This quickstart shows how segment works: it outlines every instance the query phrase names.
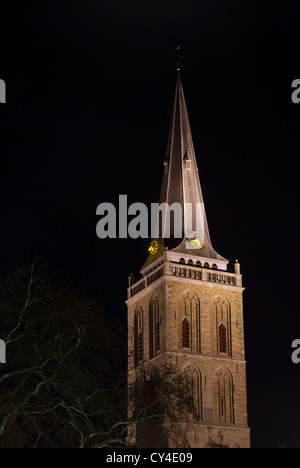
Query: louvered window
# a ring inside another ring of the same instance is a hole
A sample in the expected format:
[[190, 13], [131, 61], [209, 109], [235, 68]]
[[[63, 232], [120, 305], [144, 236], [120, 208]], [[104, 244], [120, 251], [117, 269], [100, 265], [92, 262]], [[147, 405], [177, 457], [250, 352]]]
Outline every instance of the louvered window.
[[138, 338], [138, 361], [139, 363], [143, 361], [143, 334], [144, 333], [140, 332]]
[[159, 321], [157, 321], [156, 326], [156, 352], [157, 354], [160, 350], [160, 325]]
[[182, 347], [185, 348], [190, 348], [190, 325], [188, 320], [187, 319], [184, 319], [183, 323], [182, 321]]
[[226, 328], [222, 323], [219, 328], [219, 349], [220, 353], [222, 353], [226, 354], [227, 352], [227, 337]]

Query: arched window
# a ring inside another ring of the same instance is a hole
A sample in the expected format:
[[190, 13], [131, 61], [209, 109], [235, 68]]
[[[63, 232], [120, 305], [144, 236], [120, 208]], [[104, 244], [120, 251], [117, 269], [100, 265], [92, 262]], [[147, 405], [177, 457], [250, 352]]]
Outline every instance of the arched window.
[[189, 321], [185, 318], [182, 323], [182, 347], [185, 348], [190, 348], [190, 325]]
[[186, 263], [184, 258], [181, 258], [179, 262], [181, 264], [185, 264]]
[[221, 324], [219, 327], [219, 352], [223, 354], [226, 354], [227, 352], [227, 335], [226, 328], [224, 324]]
[[207, 263], [209, 262], [205, 262], [204, 267], [206, 268], [210, 268], [209, 264]]
[[134, 347], [135, 367], [136, 367], [143, 362], [144, 358], [144, 321], [143, 310], [141, 306], [139, 306], [136, 311], [135, 314], [134, 334], [135, 336], [134, 343]]
[[189, 260], [188, 263], [188, 265], [194, 265], [194, 262], [191, 260]]
[[202, 265], [200, 261], [197, 261], [196, 264], [196, 266], [201, 267]]
[[192, 365], [188, 365], [184, 370], [186, 378], [187, 402], [186, 401], [187, 413], [187, 419], [197, 421], [201, 420], [202, 414], [202, 406], [201, 383], [201, 376], [197, 369]]
[[218, 266], [215, 264], [213, 264], [212, 267], [212, 269], [218, 270]]
[[160, 352], [161, 348], [161, 321], [159, 305], [159, 301], [156, 295], [155, 297], [151, 299], [149, 309], [149, 319], [150, 331], [149, 335], [150, 343], [150, 360], [154, 357]]
[[216, 314], [215, 318], [216, 322], [216, 352], [219, 354], [225, 354], [230, 357], [232, 356], [231, 333], [231, 316], [230, 305], [227, 300], [221, 297], [217, 297], [215, 301], [215, 310]]
[[223, 423], [234, 424], [234, 409], [233, 386], [233, 381], [232, 377], [230, 373], [227, 369], [223, 368], [217, 371], [215, 377], [215, 391], [214, 389], [215, 397], [215, 415], [217, 422]]
[[187, 324], [189, 328], [189, 345], [188, 347], [192, 352], [201, 353], [201, 344], [200, 315], [200, 302], [198, 297], [193, 291], [189, 291], [183, 296], [184, 304], [183, 316], [187, 322], [184, 326], [187, 331]]

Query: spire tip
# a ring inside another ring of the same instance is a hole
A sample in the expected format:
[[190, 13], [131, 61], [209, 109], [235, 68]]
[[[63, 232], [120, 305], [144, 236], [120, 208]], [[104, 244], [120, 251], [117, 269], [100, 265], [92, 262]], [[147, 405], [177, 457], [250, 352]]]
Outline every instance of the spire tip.
[[176, 60], [176, 64], [177, 72], [180, 72], [182, 68], [183, 64], [183, 58], [181, 50], [182, 49], [181, 45], [178, 45], [174, 54], [173, 54]]

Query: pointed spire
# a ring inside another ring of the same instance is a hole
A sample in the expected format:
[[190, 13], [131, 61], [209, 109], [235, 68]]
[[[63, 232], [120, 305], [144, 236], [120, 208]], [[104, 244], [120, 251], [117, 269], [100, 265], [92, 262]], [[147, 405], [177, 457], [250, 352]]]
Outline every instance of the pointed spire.
[[[219, 269], [226, 270], [228, 261], [215, 252], [212, 246], [206, 215], [192, 136], [185, 98], [181, 78], [181, 67], [178, 67], [178, 75], [169, 136], [166, 157], [164, 163], [164, 170], [160, 200], [160, 204], [167, 203], [169, 207], [177, 203], [182, 207], [182, 239], [175, 238], [174, 218], [170, 217], [171, 239], [163, 238], [162, 252], [165, 246], [180, 258], [186, 255], [199, 260], [202, 265], [206, 263], [215, 264]], [[196, 213], [196, 207], [201, 205], [202, 212], [202, 226], [201, 233], [197, 232], [198, 227]], [[154, 256], [149, 257], [141, 272], [160, 257], [161, 251]], [[192, 213], [186, 206], [192, 207]], [[162, 227], [160, 233], [162, 234]]]
[[[208, 225], [206, 216], [197, 163], [185, 98], [184, 92], [181, 79], [181, 72], [178, 70], [176, 89], [167, 150], [164, 166], [164, 171], [160, 201], [160, 203], [166, 203], [170, 206], [175, 203], [179, 203], [182, 207], [183, 218], [182, 223], [183, 228], [189, 225], [192, 231], [196, 230], [196, 205], [201, 203], [204, 214], [204, 223], [202, 237], [203, 247], [198, 249], [194, 248], [190, 249], [191, 244], [187, 243], [186, 232], [182, 233], [182, 242], [177, 238], [177, 247], [171, 250], [193, 255], [228, 262], [216, 253], [212, 247]], [[186, 218], [190, 215], [185, 208], [187, 203], [193, 206], [192, 227]], [[167, 239], [164, 244], [168, 245]]]

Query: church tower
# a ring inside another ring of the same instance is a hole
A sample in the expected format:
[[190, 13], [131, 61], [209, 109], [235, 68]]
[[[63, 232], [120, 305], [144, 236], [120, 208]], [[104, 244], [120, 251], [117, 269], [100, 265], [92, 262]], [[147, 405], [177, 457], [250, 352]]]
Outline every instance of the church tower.
[[[160, 203], [178, 204], [182, 206], [182, 222], [183, 230], [181, 239], [174, 237], [174, 221], [170, 227], [171, 239], [154, 239], [151, 244], [148, 258], [141, 270], [142, 277], [137, 283], [131, 275], [129, 279], [128, 298], [127, 302], [128, 310], [129, 382], [133, 382], [139, 370], [148, 364], [158, 367], [168, 365], [173, 366], [187, 378], [191, 400], [185, 415], [177, 422], [184, 428], [185, 440], [174, 442], [171, 437], [161, 442], [161, 448], [228, 448], [250, 448], [250, 430], [248, 426], [245, 353], [244, 348], [243, 293], [242, 277], [238, 260], [234, 265], [234, 272], [228, 272], [228, 261], [217, 253], [212, 246], [205, 210], [203, 208], [203, 230], [198, 234], [194, 221], [189, 232], [185, 230], [188, 213], [185, 204], [204, 205], [198, 170], [180, 72], [178, 76], [167, 151], [165, 161]], [[135, 435], [139, 444], [139, 435], [137, 430]]]

